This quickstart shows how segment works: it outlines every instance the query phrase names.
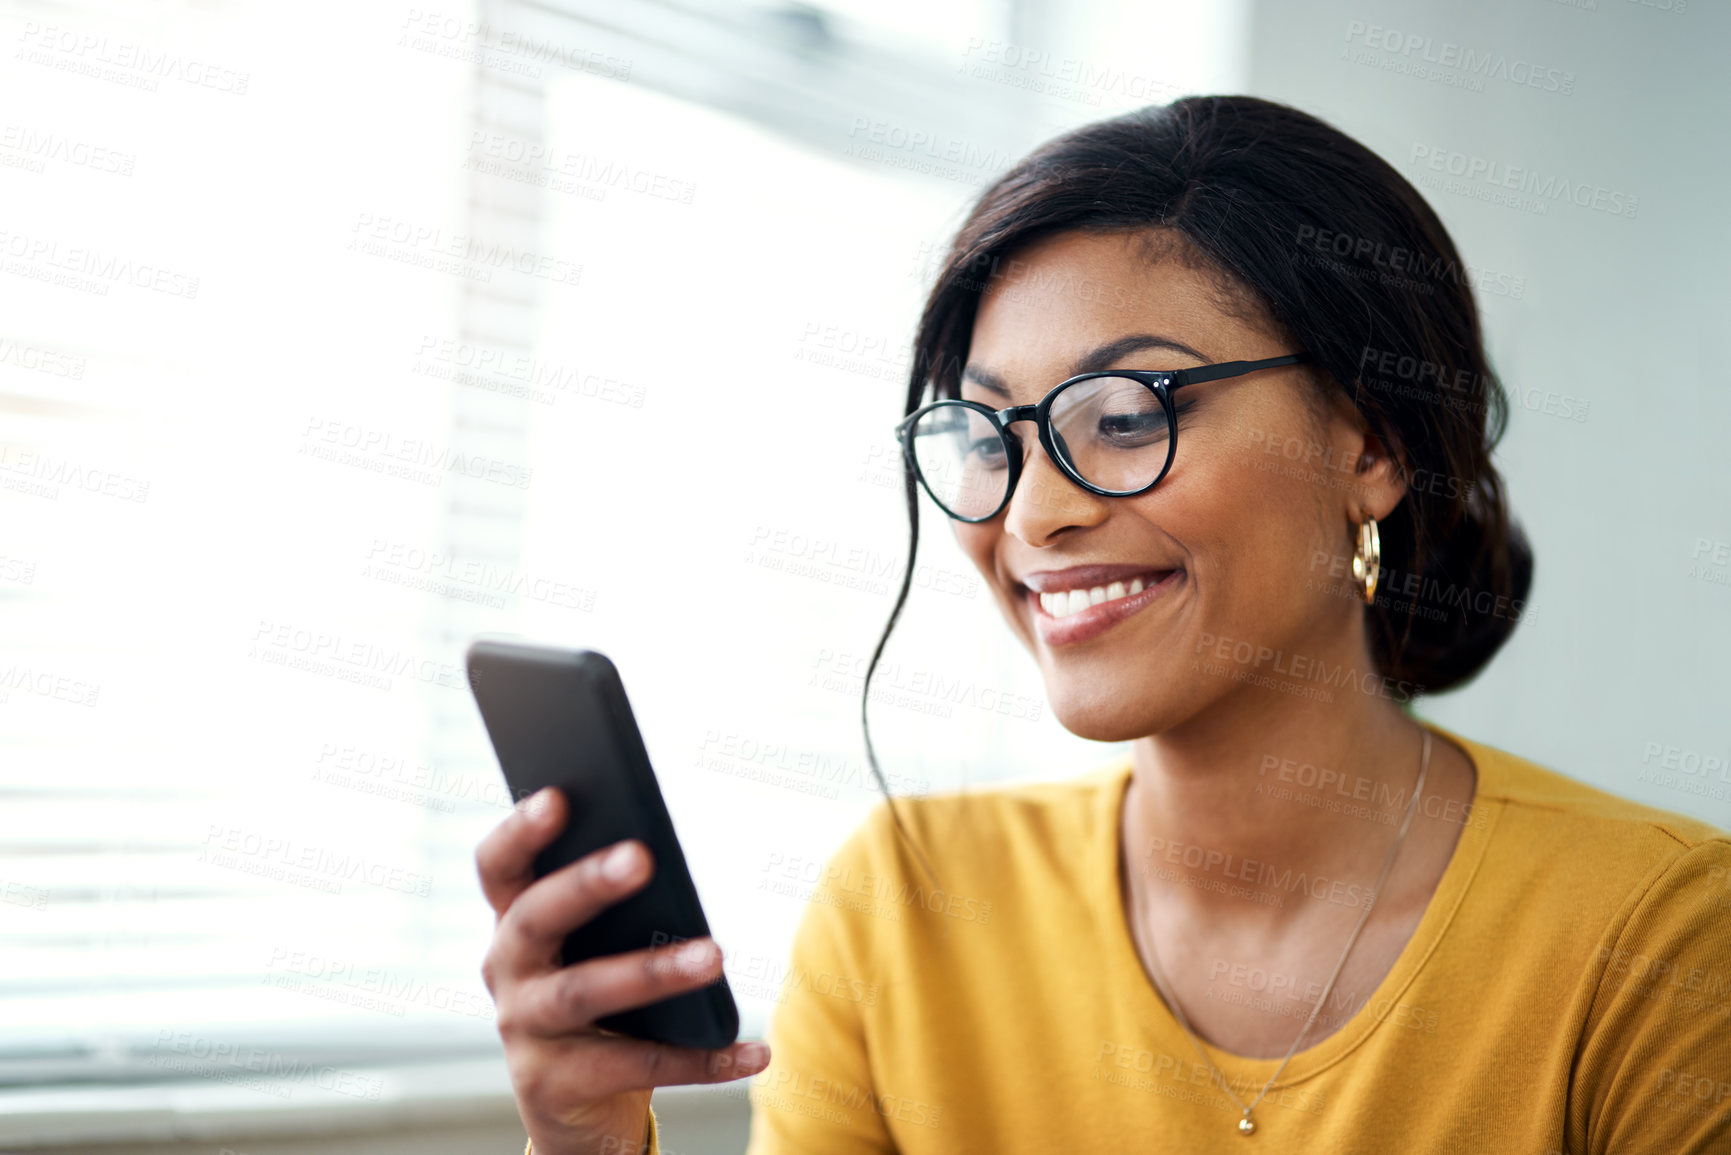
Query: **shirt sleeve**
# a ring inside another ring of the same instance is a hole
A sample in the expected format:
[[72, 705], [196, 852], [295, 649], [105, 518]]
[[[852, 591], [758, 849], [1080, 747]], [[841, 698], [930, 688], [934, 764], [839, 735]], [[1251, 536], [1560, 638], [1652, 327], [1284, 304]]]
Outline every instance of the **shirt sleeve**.
[[859, 894], [858, 880], [872, 876], [871, 842], [884, 825], [886, 811], [882, 803], [829, 860], [819, 882], [811, 887], [795, 937], [780, 996], [767, 1031], [772, 1053], [770, 1067], [750, 1081], [751, 1121], [747, 1155], [790, 1155], [821, 1152], [825, 1155], [889, 1155], [897, 1150], [878, 1106], [868, 1047], [867, 1010], [876, 1005], [881, 991], [874, 965], [873, 936], [880, 921], [872, 902]]
[[1731, 1151], [1731, 842], [1714, 838], [1685, 851], [1639, 897], [1621, 930], [1607, 936], [1597, 949], [1598, 990], [1576, 1058], [1567, 1129], [1567, 1151], [1596, 1155], [1695, 1155]]

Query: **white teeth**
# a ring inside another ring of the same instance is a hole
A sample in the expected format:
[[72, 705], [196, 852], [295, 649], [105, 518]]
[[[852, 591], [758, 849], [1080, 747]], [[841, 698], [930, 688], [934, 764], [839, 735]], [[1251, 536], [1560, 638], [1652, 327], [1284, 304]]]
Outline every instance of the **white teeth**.
[[1043, 610], [1050, 616], [1056, 618], [1067, 617], [1090, 607], [1142, 592], [1146, 587], [1142, 579], [1136, 577], [1126, 586], [1122, 581], [1115, 581], [1106, 586], [1097, 586], [1086, 590], [1078, 589], [1054, 592], [1040, 592], [1039, 602]]

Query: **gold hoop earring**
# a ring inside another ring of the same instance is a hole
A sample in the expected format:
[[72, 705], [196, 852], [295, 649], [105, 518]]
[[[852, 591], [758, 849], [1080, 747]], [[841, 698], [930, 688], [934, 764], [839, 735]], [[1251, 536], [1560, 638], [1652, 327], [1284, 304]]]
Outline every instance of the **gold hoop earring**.
[[1374, 604], [1374, 597], [1379, 575], [1380, 555], [1380, 537], [1376, 520], [1367, 514], [1359, 527], [1358, 546], [1352, 562], [1353, 577], [1359, 588], [1364, 601], [1368, 604]]

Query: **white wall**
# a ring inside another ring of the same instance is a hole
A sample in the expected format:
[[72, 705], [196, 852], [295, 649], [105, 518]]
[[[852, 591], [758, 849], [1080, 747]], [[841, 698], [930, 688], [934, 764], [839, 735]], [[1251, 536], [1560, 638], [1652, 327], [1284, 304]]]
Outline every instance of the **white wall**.
[[[1724, 189], [1731, 186], [1731, 155], [1723, 145], [1728, 96], [1722, 52], [1731, 34], [1731, 7], [1688, 0], [1597, 0], [1594, 9], [1546, 0], [1509, 2], [1258, 0], [1251, 23], [1250, 91], [1321, 115], [1376, 150], [1411, 180], [1431, 172], [1427, 159], [1454, 153], [1559, 176], [1601, 192], [1601, 209], [1551, 202], [1546, 213], [1481, 199], [1492, 187], [1475, 179], [1476, 195], [1422, 187], [1469, 263], [1523, 282], [1521, 296], [1481, 295], [1493, 364], [1507, 386], [1523, 392], [1499, 456], [1516, 511], [1536, 549], [1534, 615], [1477, 683], [1422, 709], [1440, 723], [1618, 793], [1731, 827], [1731, 769], [1702, 773], [1706, 758], [1731, 759], [1731, 467], [1731, 397], [1721, 367], [1731, 299]], [[1454, 60], [1467, 50], [1524, 77], [1536, 65], [1541, 87], [1484, 77], [1481, 92], [1415, 73], [1425, 58]], [[1544, 413], [1546, 390], [1589, 402], [1584, 422]], [[1398, 32], [1403, 50], [1364, 60], [1371, 25]], [[1638, 197], [1632, 218], [1602, 210]], [[1664, 771], [1666, 759], [1697, 772]]]

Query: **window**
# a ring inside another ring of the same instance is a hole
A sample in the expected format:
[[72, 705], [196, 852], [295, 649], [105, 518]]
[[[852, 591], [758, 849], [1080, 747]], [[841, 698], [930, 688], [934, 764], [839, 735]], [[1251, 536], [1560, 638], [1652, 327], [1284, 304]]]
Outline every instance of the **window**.
[[[0, 662], [0, 1057], [14, 1080], [297, 1072], [384, 1056], [497, 1046], [478, 966], [492, 923], [473, 878], [472, 847], [508, 805], [460, 670], [463, 646], [482, 631], [602, 648], [621, 666], [751, 1032], [762, 1030], [801, 903], [764, 882], [813, 868], [877, 799], [857, 738], [858, 679], [891, 600], [905, 550], [893, 442], [913, 325], [938, 249], [976, 189], [1042, 135], [1101, 109], [965, 75], [929, 41], [901, 48], [891, 9], [864, 47], [772, 36], [777, 14], [738, 6], [481, 5], [458, 18], [322, 2], [282, 15], [236, 5], [186, 5], [158, 15], [70, 8], [16, 25], [25, 55], [8, 71], [0, 185], [10, 210], [0, 242], [0, 504], [8, 531], [0, 559], [8, 654]], [[883, 668], [873, 723], [885, 769], [902, 793], [1081, 768], [1105, 754], [1062, 733], [946, 525], [928, 517], [913, 599]]]

